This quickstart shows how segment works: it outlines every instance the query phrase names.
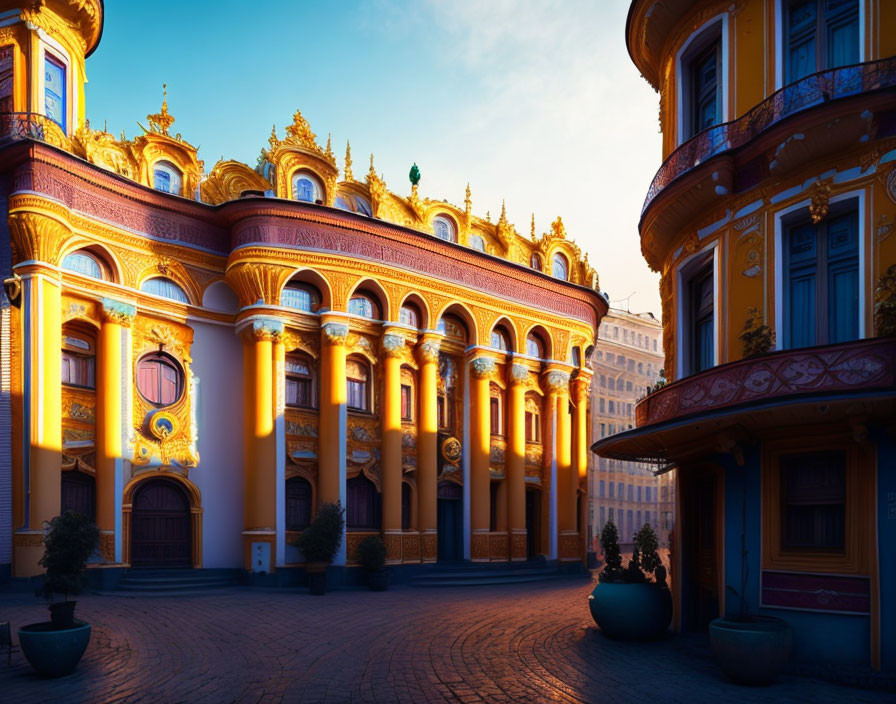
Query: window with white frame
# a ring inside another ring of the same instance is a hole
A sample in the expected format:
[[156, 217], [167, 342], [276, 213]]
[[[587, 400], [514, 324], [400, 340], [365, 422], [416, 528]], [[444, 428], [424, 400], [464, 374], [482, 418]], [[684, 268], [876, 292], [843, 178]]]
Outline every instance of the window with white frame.
[[688, 139], [703, 130], [723, 122], [723, 109], [724, 83], [722, 37], [723, 23], [720, 19], [704, 29], [688, 44], [680, 59], [681, 101], [681, 141]]
[[784, 83], [789, 84], [817, 72], [858, 63], [860, 59], [859, 0], [782, 0]]
[[711, 252], [689, 263], [682, 272], [683, 333], [681, 354], [684, 374], [694, 374], [705, 370], [715, 365], [715, 284], [713, 255]]

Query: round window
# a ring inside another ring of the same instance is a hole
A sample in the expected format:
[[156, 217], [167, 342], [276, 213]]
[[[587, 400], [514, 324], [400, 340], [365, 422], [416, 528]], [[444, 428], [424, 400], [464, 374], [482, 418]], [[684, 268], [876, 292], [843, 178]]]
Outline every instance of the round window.
[[184, 373], [179, 364], [170, 356], [163, 353], [152, 353], [146, 355], [139, 360], [137, 366], [137, 388], [142, 397], [148, 402], [157, 407], [163, 407], [171, 405], [178, 401], [183, 393], [184, 381]]

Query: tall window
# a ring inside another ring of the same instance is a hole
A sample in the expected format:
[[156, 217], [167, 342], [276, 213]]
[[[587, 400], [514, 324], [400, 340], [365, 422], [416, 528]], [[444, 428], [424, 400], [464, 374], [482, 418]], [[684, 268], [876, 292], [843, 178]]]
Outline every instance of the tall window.
[[381, 319], [380, 312], [380, 306], [373, 296], [364, 292], [358, 292], [350, 299], [348, 307], [348, 312], [355, 315], [377, 320]]
[[178, 195], [182, 195], [182, 179], [180, 170], [172, 164], [168, 162], [157, 162], [153, 168], [153, 185], [155, 189], [164, 192]]
[[568, 280], [568, 262], [565, 256], [559, 252], [553, 255], [552, 264], [552, 275], [557, 278], [564, 280]]
[[536, 403], [527, 403], [527, 409], [525, 414], [526, 436], [526, 441], [536, 443], [541, 442], [541, 423], [540, 412]]
[[141, 291], [180, 302], [185, 303], [189, 302], [186, 294], [181, 287], [169, 279], [162, 277], [156, 277], [145, 280], [141, 286]]
[[313, 203], [323, 203], [323, 189], [319, 181], [308, 172], [298, 172], [293, 176], [292, 181], [293, 196], [295, 200]]
[[362, 473], [347, 480], [346, 485], [346, 529], [351, 530], [379, 530], [381, 526], [381, 497], [374, 484]]
[[721, 122], [722, 104], [721, 77], [722, 73], [721, 60], [721, 41], [717, 39], [701, 49], [690, 58], [687, 64], [687, 88], [689, 92], [687, 107], [689, 115], [689, 129], [688, 138], [705, 129]]
[[784, 0], [785, 83], [791, 83], [817, 72], [860, 62], [859, 32], [859, 0]]
[[46, 52], [44, 63], [44, 84], [45, 116], [59, 124], [63, 131], [67, 131], [66, 120], [66, 68], [62, 61]]
[[[799, 221], [786, 228], [785, 267], [786, 345], [791, 348], [850, 341], [858, 338], [858, 213], [853, 209], [837, 214], [833, 207], [827, 219], [816, 225], [805, 221]], [[851, 201], [849, 207], [854, 209], [856, 201]]]
[[308, 527], [311, 521], [312, 495], [312, 489], [310, 483], [302, 477], [292, 477], [286, 481], [285, 499], [286, 531], [301, 531]]
[[503, 435], [502, 419], [501, 414], [501, 401], [500, 396], [492, 396], [490, 400], [490, 433], [493, 435]]
[[181, 368], [173, 358], [163, 353], [151, 353], [141, 358], [137, 365], [137, 388], [143, 398], [153, 405], [160, 407], [171, 405], [179, 399], [183, 391], [184, 377]]
[[401, 384], [401, 416], [403, 421], [410, 421], [413, 419], [412, 392], [412, 386], [405, 384]]
[[13, 64], [13, 45], [0, 46], [0, 113], [9, 113], [13, 112], [13, 87], [14, 83]]
[[62, 262], [62, 268], [94, 278], [99, 279], [103, 279], [103, 267], [97, 257], [83, 250], [78, 250], [65, 256]]
[[284, 306], [307, 312], [316, 312], [320, 306], [321, 298], [319, 292], [312, 285], [296, 282], [288, 282], [281, 293], [281, 305]]
[[436, 236], [446, 241], [455, 242], [457, 241], [457, 236], [456, 229], [453, 222], [448, 218], [444, 216], [436, 216], [433, 221], [433, 230]]
[[62, 375], [61, 380], [63, 384], [87, 388], [95, 389], [95, 348], [93, 339], [87, 335], [75, 334], [64, 331], [62, 339]]
[[311, 360], [302, 355], [288, 355], [285, 361], [286, 404], [293, 407], [310, 408], [317, 408], [317, 398], [314, 368]]
[[691, 373], [696, 373], [712, 367], [714, 363], [714, 288], [712, 263], [711, 262], [699, 270], [691, 279], [688, 286], [690, 322], [689, 329], [689, 336]]
[[367, 412], [370, 411], [369, 384], [369, 367], [366, 362], [351, 359], [346, 362], [347, 390], [347, 407], [354, 410]]
[[826, 453], [785, 456], [781, 458], [781, 480], [783, 512], [781, 530], [781, 547], [785, 549], [839, 551], [844, 549], [846, 492], [845, 483], [845, 455], [841, 452], [824, 452]]

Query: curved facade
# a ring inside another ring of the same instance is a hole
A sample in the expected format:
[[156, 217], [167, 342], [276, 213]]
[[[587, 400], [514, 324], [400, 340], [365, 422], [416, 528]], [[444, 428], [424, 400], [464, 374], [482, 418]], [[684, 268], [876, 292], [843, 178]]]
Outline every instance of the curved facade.
[[628, 47], [635, 64], [659, 93], [664, 160], [650, 187], [640, 220], [641, 249], [650, 267], [661, 272], [666, 378], [672, 382], [648, 395], [636, 408], [637, 428], [594, 445], [601, 456], [653, 461], [662, 469], [676, 467], [679, 526], [673, 551], [677, 626], [697, 629], [719, 614], [737, 612], [741, 606], [789, 620], [795, 631], [795, 658], [805, 661], [847, 663], [896, 671], [896, 642], [893, 635], [895, 573], [888, 557], [896, 547], [891, 505], [884, 498], [896, 496], [893, 471], [894, 364], [896, 241], [892, 236], [896, 207], [896, 5], [863, 0], [836, 2], [775, 0], [638, 2], [631, 4], [627, 28]]
[[[3, 370], [8, 370], [11, 431], [2, 439], [10, 464], [13, 574], [24, 576], [38, 572], [43, 522], [68, 506], [93, 514], [102, 531], [102, 555], [108, 564], [244, 568], [267, 573], [303, 562], [292, 543], [322, 501], [340, 501], [346, 507], [348, 535], [336, 564], [352, 564], [364, 535], [383, 535], [391, 565], [454, 560], [511, 561], [538, 555], [569, 562], [581, 561], [584, 548], [578, 511], [587, 467], [588, 355], [606, 305], [593, 270], [557, 220], [541, 238], [520, 236], [502, 213], [497, 223], [472, 215], [469, 188], [464, 208], [420, 197], [416, 184], [407, 198], [391, 193], [372, 167], [364, 182], [354, 179], [349, 148], [340, 179], [329, 141], [323, 149], [298, 111], [281, 140], [274, 131], [256, 169], [226, 160], [205, 174], [195, 148], [174, 133], [166, 102], [133, 141], [90, 129], [78, 111], [65, 123], [23, 98], [35, 90], [32, 34], [58, 39], [78, 68], [58, 78], [66, 96], [80, 87], [87, 41], [77, 45], [57, 21], [69, 4], [50, 2], [35, 29], [21, 21], [0, 32], [0, 52], [11, 54], [12, 97], [4, 104], [0, 184], [8, 216], [4, 236]], [[100, 4], [72, 4], [101, 13]]]

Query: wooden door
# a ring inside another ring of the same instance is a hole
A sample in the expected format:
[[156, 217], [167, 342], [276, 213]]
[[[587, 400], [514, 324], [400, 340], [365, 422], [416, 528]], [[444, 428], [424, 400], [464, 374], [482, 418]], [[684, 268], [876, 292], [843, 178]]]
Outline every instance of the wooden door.
[[452, 482], [440, 482], [438, 486], [437, 513], [437, 556], [439, 561], [451, 562], [463, 560], [463, 510], [462, 487]]
[[526, 519], [527, 541], [527, 557], [531, 558], [541, 553], [541, 491], [537, 490], [528, 490], [526, 493]]
[[135, 492], [132, 509], [131, 528], [132, 539], [131, 548], [131, 564], [136, 567], [189, 567], [191, 563], [191, 516], [189, 499], [185, 493], [174, 481], [165, 479], [146, 480]]
[[706, 473], [697, 479], [695, 495], [697, 507], [696, 516], [696, 566], [695, 577], [697, 588], [696, 611], [696, 624], [698, 628], [705, 629], [711, 620], [719, 616], [717, 541], [722, 537], [717, 535], [716, 506], [716, 482], [713, 475]]

